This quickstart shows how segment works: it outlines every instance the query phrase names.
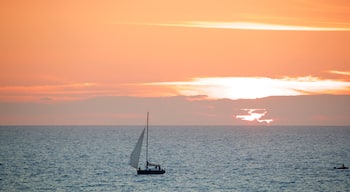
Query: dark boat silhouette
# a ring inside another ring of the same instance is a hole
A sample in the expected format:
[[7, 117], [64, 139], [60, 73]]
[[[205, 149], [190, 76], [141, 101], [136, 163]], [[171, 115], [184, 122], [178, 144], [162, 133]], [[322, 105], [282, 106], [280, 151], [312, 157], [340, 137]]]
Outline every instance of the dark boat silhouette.
[[[136, 169], [137, 169], [137, 174], [164, 174], [165, 172], [165, 170], [161, 168], [162, 167], [158, 164], [150, 163], [148, 159], [148, 138], [149, 118], [149, 114], [147, 111], [147, 123], [146, 128], [144, 128], [136, 144], [134, 149], [131, 154], [129, 164]], [[145, 169], [141, 169], [138, 165], [141, 152], [142, 146], [145, 130], [146, 130], [146, 164]]]
[[334, 169], [349, 169], [349, 167], [346, 167], [343, 163], [342, 166], [338, 167], [334, 167]]

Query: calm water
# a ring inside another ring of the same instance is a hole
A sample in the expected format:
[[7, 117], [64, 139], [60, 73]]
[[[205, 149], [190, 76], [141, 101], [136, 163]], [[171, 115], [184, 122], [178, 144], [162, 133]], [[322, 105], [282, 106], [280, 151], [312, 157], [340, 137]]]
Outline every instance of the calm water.
[[[56, 126], [44, 127], [8, 127], [2, 126], [0, 130], [0, 191], [156, 191], [350, 191], [350, 170], [334, 170], [333, 166], [339, 166], [343, 163], [350, 166], [350, 127], [225, 127], [221, 126], [175, 127], [168, 126], [162, 127], [152, 127], [150, 131], [150, 148], [151, 160], [159, 163], [168, 171], [163, 175], [136, 175], [136, 171], [128, 165], [129, 156], [143, 127], [82, 127]], [[142, 165], [145, 157], [141, 157]]]

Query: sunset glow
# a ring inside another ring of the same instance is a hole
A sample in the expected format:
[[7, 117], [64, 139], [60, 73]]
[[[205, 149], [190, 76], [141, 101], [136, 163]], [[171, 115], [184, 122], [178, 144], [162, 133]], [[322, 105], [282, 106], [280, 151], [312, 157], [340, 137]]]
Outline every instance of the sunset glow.
[[263, 77], [238, 77], [194, 78], [193, 81], [185, 82], [174, 82], [154, 83], [150, 85], [157, 85], [168, 86], [178, 91], [180, 95], [192, 96], [197, 95], [206, 95], [212, 99], [228, 98], [229, 99], [253, 99], [274, 96], [290, 96], [314, 94], [345, 93], [350, 93], [350, 82], [346, 82], [337, 80], [324, 80], [314, 77], [308, 76], [310, 77], [289, 78], [285, 77], [285, 78], [278, 79]]
[[0, 1], [0, 124], [116, 124], [135, 124], [137, 118], [143, 118], [144, 110], [151, 110], [159, 124], [223, 124], [228, 125], [255, 124], [350, 125], [349, 109], [350, 95], [350, 1], [318, 0], [298, 0], [282, 1], [270, 0], [248, 1], [240, 0], [214, 1], [190, 0], [166, 1], [162, 0], [146, 1], [125, 1], [65, 0], [56, 1], [38, 0], [28, 1]]
[[[159, 82], [135, 84], [121, 84], [117, 85], [89, 83], [78, 83], [54, 85], [28, 86], [0, 86], [0, 100], [13, 102], [17, 101], [26, 102], [30, 101], [47, 102], [55, 102], [86, 99], [95, 97], [118, 96], [153, 97], [178, 96], [206, 96], [206, 99], [254, 99], [275, 96], [289, 96], [308, 95], [331, 94], [350, 94], [350, 82], [334, 79], [321, 79], [316, 77], [308, 76], [306, 77], [291, 78], [289, 77], [280, 78], [258, 77], [210, 77], [194, 78], [190, 81]], [[331, 73], [342, 74], [347, 73], [338, 71]]]

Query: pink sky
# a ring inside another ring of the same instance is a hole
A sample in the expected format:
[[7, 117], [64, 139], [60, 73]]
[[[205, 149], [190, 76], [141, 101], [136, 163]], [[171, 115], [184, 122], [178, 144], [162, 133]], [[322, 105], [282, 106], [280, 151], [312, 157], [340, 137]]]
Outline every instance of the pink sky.
[[[131, 2], [107, 1], [47, 1], [41, 0], [27, 1], [16, 0], [0, 2], [0, 65], [0, 124], [141, 124], [146, 110], [163, 118], [155, 124], [244, 124], [248, 123], [259, 124], [330, 124], [349, 125], [349, 116], [335, 107], [348, 106], [350, 89], [350, 3], [346, 1], [322, 0], [293, 0], [286, 2], [272, 0], [250, 1], [235, 0], [215, 2], [190, 0], [169, 2], [160, 0]], [[301, 118], [295, 113], [300, 113], [299, 109], [278, 108], [279, 98], [283, 98], [283, 102], [298, 101], [297, 105], [304, 106], [309, 118]], [[330, 102], [332, 107], [320, 102], [320, 109], [311, 110], [308, 101], [304, 99], [304, 95], [317, 98], [323, 98], [322, 102]], [[196, 121], [186, 120], [177, 116], [183, 112], [176, 109], [178, 113], [166, 115], [168, 111], [173, 111], [178, 106], [183, 106], [187, 115]], [[134, 102], [126, 105], [118, 101], [126, 98]], [[221, 105], [217, 106], [221, 101], [232, 107], [228, 110]], [[271, 97], [267, 105], [258, 104]], [[327, 94], [335, 97], [318, 97]], [[145, 107], [135, 107], [135, 103]], [[251, 99], [249, 105], [246, 99]], [[102, 110], [99, 105], [105, 106]]]

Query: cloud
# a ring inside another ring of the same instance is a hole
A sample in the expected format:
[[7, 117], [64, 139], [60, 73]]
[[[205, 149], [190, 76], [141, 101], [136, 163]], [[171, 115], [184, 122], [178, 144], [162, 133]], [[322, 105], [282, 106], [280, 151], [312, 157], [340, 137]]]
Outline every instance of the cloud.
[[39, 99], [42, 101], [52, 101], [54, 99], [47, 97], [44, 97]]
[[86, 99], [104, 96], [125, 96], [148, 97], [168, 96], [172, 96], [176, 95], [177, 91], [169, 88], [165, 86], [146, 86], [142, 84], [102, 84], [87, 82], [80, 83], [53, 84], [43, 85], [37, 85], [15, 86], [0, 86], [0, 102], [58, 102], [65, 101], [86, 100]]
[[73, 100], [80, 99], [89, 95], [93, 95], [93, 93], [97, 93], [98, 91], [97, 87], [95, 83], [89, 83], [86, 82], [82, 83], [77, 83], [63, 84], [49, 85], [15, 86], [0, 86], [0, 101], [26, 102], [29, 101], [52, 101]]
[[159, 26], [170, 27], [181, 27], [202, 28], [223, 29], [246, 30], [261, 30], [284, 31], [350, 31], [350, 24], [345, 23], [343, 27], [327, 26], [328, 27], [315, 26], [306, 26], [288, 25], [284, 25], [267, 23], [247, 22], [243, 21], [237, 22], [220, 22], [200, 21], [184, 21], [186, 22], [160, 23], [136, 23], [142, 25]]
[[[289, 77], [280, 78], [258, 77], [204, 77], [194, 78], [189, 81], [159, 82], [126, 84], [115, 84], [77, 83], [69, 84], [30, 86], [0, 86], [0, 101], [25, 102], [54, 102], [80, 100], [97, 97], [106, 96], [124, 96], [147, 97], [153, 97], [186, 96], [188, 100], [221, 99], [230, 99], [234, 100], [241, 99], [251, 99], [262, 98], [272, 96], [288, 96], [305, 95], [328, 94], [350, 94], [350, 82], [341, 80], [327, 79], [321, 79], [316, 77], [308, 76], [306, 77], [297, 77], [293, 78]], [[50, 100], [46, 99], [41, 98], [50, 98]]]
[[251, 99], [262, 98], [272, 96], [289, 96], [304, 95], [327, 94], [338, 94], [350, 93], [350, 82], [328, 79], [320, 79], [316, 77], [309, 76], [305, 77], [298, 77], [294, 78], [288, 77], [281, 78], [255, 77], [211, 77], [195, 78], [191, 81], [183, 82], [169, 82], [151, 83], [148, 85], [161, 86], [168, 86], [178, 91], [179, 95], [189, 96], [202, 95], [207, 95], [209, 99], [219, 99], [223, 98], [232, 99]]
[[350, 76], [350, 71], [344, 71], [333, 70], [329, 71], [330, 73], [335, 74], [343, 75]]

